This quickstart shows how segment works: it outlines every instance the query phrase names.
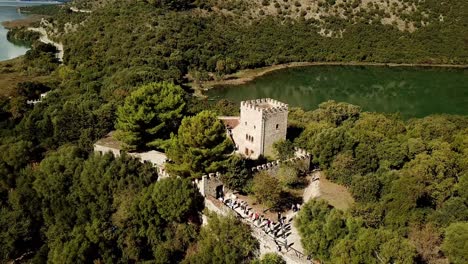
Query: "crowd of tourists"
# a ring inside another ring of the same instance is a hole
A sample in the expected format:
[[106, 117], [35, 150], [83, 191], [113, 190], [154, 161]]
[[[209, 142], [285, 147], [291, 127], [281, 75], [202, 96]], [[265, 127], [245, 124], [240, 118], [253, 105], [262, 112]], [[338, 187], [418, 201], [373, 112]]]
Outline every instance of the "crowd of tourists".
[[[239, 199], [234, 195], [230, 195], [229, 197], [220, 197], [219, 200], [234, 211], [243, 218], [251, 222], [255, 226], [259, 228], [266, 234], [272, 237], [277, 247], [277, 251], [281, 251], [283, 247], [288, 250], [289, 246], [287, 241], [287, 237], [291, 234], [291, 226], [293, 218], [292, 217], [288, 218], [284, 216], [278, 211], [277, 216], [276, 222], [270, 219], [260, 212], [256, 211], [246, 202]], [[300, 208], [300, 204], [294, 204], [290, 207], [293, 212], [297, 212]], [[284, 243], [277, 240], [281, 238], [284, 239]]]

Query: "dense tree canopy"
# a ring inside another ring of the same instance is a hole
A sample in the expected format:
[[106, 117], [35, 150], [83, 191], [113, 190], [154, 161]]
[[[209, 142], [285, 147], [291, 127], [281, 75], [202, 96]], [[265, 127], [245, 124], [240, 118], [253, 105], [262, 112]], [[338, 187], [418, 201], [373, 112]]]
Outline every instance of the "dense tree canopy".
[[130, 150], [143, 149], [150, 146], [162, 148], [165, 139], [166, 141], [172, 132], [176, 132], [182, 118], [185, 105], [184, 96], [185, 93], [181, 87], [168, 83], [162, 83], [152, 83], [141, 86], [129, 96], [126, 99], [124, 105], [118, 108], [116, 128], [117, 128], [116, 138], [125, 143], [125, 147]]
[[467, 247], [468, 249], [468, 222], [462, 223], [453, 223], [446, 229], [445, 240], [442, 246], [444, 251], [447, 255], [451, 263], [457, 264], [460, 263], [464, 263], [468, 262], [468, 252]]
[[178, 222], [185, 221], [189, 218], [195, 219], [198, 217], [197, 213], [203, 209], [203, 200], [197, 188], [193, 185], [191, 181], [184, 179], [171, 177], [160, 181], [149, 189], [147, 191], [151, 198], [143, 199], [152, 199], [159, 215], [168, 222]]
[[274, 150], [277, 158], [281, 160], [286, 160], [290, 158], [294, 157], [295, 150], [293, 144], [288, 140], [282, 140], [275, 142], [273, 145]]
[[343, 212], [329, 207], [326, 202], [313, 200], [304, 205], [300, 212], [296, 223], [299, 228], [305, 250], [314, 257], [323, 260], [328, 260], [334, 263], [394, 263], [413, 263], [416, 255], [416, 251], [413, 245], [407, 240], [388, 230], [367, 228], [363, 227], [361, 221], [357, 219], [347, 218]]
[[238, 155], [232, 155], [229, 159], [226, 165], [226, 171], [221, 175], [221, 179], [227, 187], [233, 190], [244, 191], [248, 181], [251, 180], [252, 176], [249, 170], [248, 164], [245, 159]]
[[[468, 167], [466, 161], [467, 137], [466, 130], [468, 126], [466, 117], [440, 115], [404, 121], [395, 115], [362, 112], [357, 108], [341, 103], [328, 102], [315, 111], [305, 112], [293, 111], [293, 125], [305, 128], [294, 141], [296, 145], [305, 147], [313, 156], [313, 162], [324, 170], [327, 178], [350, 187], [351, 192], [357, 203], [346, 213], [338, 218], [344, 231], [339, 236], [328, 238], [312, 230], [326, 230], [316, 220], [322, 219], [321, 223], [327, 222], [320, 212], [327, 212], [326, 206], [313, 206], [313, 210], [306, 206], [300, 215], [299, 222], [305, 249], [320, 259], [346, 263], [379, 263], [380, 260], [412, 263], [417, 259], [424, 259], [430, 262], [443, 261], [444, 253], [440, 250], [443, 230], [452, 223], [468, 221], [468, 202], [465, 188]], [[368, 243], [375, 240], [375, 247], [365, 246], [373, 250], [366, 253], [359, 248], [360, 243]], [[358, 231], [351, 229], [349, 222], [359, 223]], [[333, 210], [328, 209], [330, 217], [339, 215]], [[420, 241], [422, 236], [428, 239], [424, 242]], [[450, 254], [445, 251], [446, 258]]]
[[232, 153], [232, 142], [227, 136], [224, 126], [214, 113], [209, 111], [203, 111], [192, 117], [187, 117], [183, 119], [177, 135], [172, 135], [167, 152], [168, 157], [172, 162], [167, 165], [167, 168], [172, 174], [184, 177], [199, 177], [205, 174], [215, 172], [221, 169], [225, 164], [228, 159], [228, 154]]
[[[396, 25], [382, 25], [376, 18], [380, 14], [362, 13], [359, 1], [320, 4], [324, 9], [339, 5], [348, 7], [347, 13], [362, 17], [358, 21], [339, 16], [312, 18], [305, 15], [295, 18], [285, 13], [300, 7], [287, 1], [280, 3], [289, 8], [277, 10], [279, 15], [248, 13], [256, 1], [191, 1], [175, 0], [153, 1], [95, 1], [75, 0], [73, 6], [92, 9], [93, 13], [71, 12], [67, 7], [36, 7], [54, 27], [48, 36], [64, 44], [65, 52], [63, 65], [56, 60], [54, 47], [36, 42], [38, 35], [24, 30], [13, 30], [9, 37], [33, 42], [32, 47], [25, 56], [13, 62], [2, 62], [1, 73], [17, 72], [19, 77], [37, 82], [19, 84], [17, 92], [10, 97], [0, 97], [0, 262], [9, 262], [18, 257], [33, 263], [129, 263], [226, 262], [239, 263], [252, 260], [258, 247], [246, 227], [233, 220], [215, 220], [199, 235], [199, 213], [202, 207], [192, 186], [183, 179], [172, 179], [156, 183], [157, 175], [152, 167], [124, 155], [119, 158], [91, 153], [94, 142], [114, 129], [117, 111], [121, 117], [119, 129], [131, 131], [126, 138], [137, 148], [158, 147], [175, 132], [183, 115], [200, 115], [188, 117], [170, 141], [168, 153], [174, 163], [169, 166], [175, 174], [185, 177], [195, 177], [222, 169], [231, 150], [223, 127], [214, 114], [201, 111], [209, 108], [221, 115], [235, 115], [239, 107], [224, 101], [212, 106], [192, 98], [185, 100], [184, 92], [172, 83], [180, 84], [192, 79], [197, 84], [240, 70], [296, 61], [318, 61], [418, 63], [467, 63], [466, 15], [467, 1], [447, 0], [403, 1], [417, 5], [413, 13], [400, 12], [406, 21], [427, 21], [412, 32], [399, 30]], [[319, 204], [305, 205], [298, 218], [305, 249], [315, 257], [335, 263], [442, 262], [466, 263], [466, 223], [468, 219], [468, 119], [462, 116], [436, 115], [403, 121], [398, 115], [363, 112], [358, 106], [326, 101], [315, 111], [292, 110], [289, 117], [295, 135], [288, 135], [295, 145], [307, 149], [313, 156], [314, 165], [320, 167], [330, 180], [349, 186], [357, 202], [347, 213]], [[237, 188], [245, 187], [249, 180], [243, 169], [228, 170], [228, 184]], [[51, 90], [41, 104], [29, 107], [24, 100], [46, 90]], [[142, 135], [130, 129], [139, 121], [145, 129]], [[323, 27], [336, 33], [329, 38], [317, 33]], [[241, 161], [231, 159], [232, 164], [242, 169]], [[276, 8], [271, 0], [266, 9]], [[263, 182], [266, 192], [272, 188]], [[131, 141], [140, 136], [144, 141]]]
[[2, 228], [0, 234], [1, 240], [0, 253], [3, 259], [10, 259], [18, 257], [30, 251], [31, 257], [41, 262], [60, 263], [85, 263], [100, 261], [108, 263], [124, 263], [149, 260], [161, 263], [175, 263], [184, 258], [187, 248], [195, 241], [199, 222], [199, 213], [203, 208], [203, 203], [196, 187], [186, 180], [174, 178], [156, 182], [157, 175], [154, 167], [123, 155], [117, 159], [109, 154], [104, 155], [96, 154], [90, 155], [74, 146], [65, 146], [50, 154], [35, 168], [29, 167], [22, 171], [14, 181], [15, 191], [7, 197], [2, 197], [0, 224]]
[[263, 203], [269, 207], [273, 207], [278, 206], [281, 200], [282, 188], [280, 183], [278, 179], [274, 177], [265, 171], [262, 171], [254, 175], [252, 187], [252, 191], [256, 198], [258, 202]]
[[232, 216], [226, 217], [221, 217], [214, 215], [209, 218], [207, 226], [203, 227], [200, 233], [200, 238], [197, 245], [197, 249], [196, 253], [188, 257], [184, 263], [205, 264], [210, 263], [214, 264], [221, 263], [230, 263], [234, 264], [239, 263], [249, 263], [254, 257], [256, 255], [259, 248], [259, 242], [251, 235], [250, 227], [240, 222]]

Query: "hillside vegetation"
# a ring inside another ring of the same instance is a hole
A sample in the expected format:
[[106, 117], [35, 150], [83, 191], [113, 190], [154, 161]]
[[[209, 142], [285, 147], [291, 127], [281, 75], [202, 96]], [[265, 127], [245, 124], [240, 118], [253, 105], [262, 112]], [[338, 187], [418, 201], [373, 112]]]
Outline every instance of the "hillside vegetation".
[[[187, 76], [197, 80], [211, 79], [246, 68], [253, 68], [295, 61], [342, 61], [410, 63], [445, 63], [462, 64], [468, 61], [466, 25], [467, 21], [464, 11], [468, 10], [468, 4], [464, 1], [447, 0], [443, 1], [428, 0], [420, 3], [416, 1], [391, 1], [387, 4], [379, 1], [299, 1], [287, 0], [254, 2], [250, 1], [198, 1], [188, 4], [184, 1], [87, 1], [83, 7], [93, 9], [92, 13], [72, 13], [63, 9], [53, 21], [56, 29], [50, 30], [53, 36], [63, 42], [65, 47], [65, 63], [71, 74], [70, 78], [77, 85], [85, 83], [92, 86], [108, 99], [128, 92], [131, 87], [149, 81], [172, 81], [182, 84]], [[301, 11], [308, 13], [301, 17]]]
[[[232, 115], [239, 107], [225, 101], [210, 105], [195, 98], [178, 85], [189, 79], [210, 80], [240, 70], [292, 61], [363, 61], [363, 62], [467, 63], [467, 1], [389, 2], [401, 4], [411, 11], [408, 16], [413, 16], [420, 11], [424, 23], [417, 24], [419, 18], [405, 16], [406, 12], [385, 10], [395, 15], [396, 26], [381, 19], [361, 19], [365, 15], [337, 15], [349, 6], [340, 1], [319, 2], [298, 1], [301, 6], [299, 15], [282, 11], [300, 8], [294, 2], [198, 1], [192, 3], [184, 0], [72, 1], [69, 5], [92, 10], [92, 13], [73, 12], [62, 7], [40, 9], [48, 14], [50, 36], [65, 45], [64, 64], [57, 62], [53, 45], [39, 44], [34, 38], [32, 48], [22, 59], [1, 64], [2, 77], [11, 74], [35, 80], [21, 81], [9, 96], [0, 96], [0, 262], [62, 263], [251, 263], [257, 257], [258, 244], [248, 227], [231, 218], [211, 218], [208, 225], [201, 226], [201, 213], [204, 206], [196, 188], [189, 180], [175, 177], [159, 181], [155, 169], [124, 154], [120, 157], [93, 153], [93, 143], [113, 130], [121, 130], [120, 135], [129, 148], [164, 148], [173, 162], [169, 172], [195, 177], [221, 169], [225, 170], [229, 184], [245, 192], [259, 190], [253, 187], [246, 160], [229, 158], [224, 154], [231, 153], [230, 142], [215, 115]], [[396, 115], [362, 112], [359, 107], [344, 103], [324, 102], [316, 111], [292, 109], [289, 116], [290, 143], [307, 149], [313, 154], [313, 165], [325, 170], [329, 179], [348, 187], [356, 202], [346, 213], [314, 200], [302, 207], [298, 223], [306, 253], [327, 263], [468, 263], [468, 256], [462, 245], [466, 244], [466, 230], [468, 230], [468, 121], [466, 116], [438, 115], [404, 121]], [[25, 101], [49, 90], [46, 98], [32, 108]], [[355, 8], [372, 12], [368, 1], [359, 2]], [[28, 38], [19, 30], [13, 33], [17, 38]], [[315, 14], [320, 6], [324, 16], [317, 19]], [[301, 17], [302, 7], [308, 13]]]

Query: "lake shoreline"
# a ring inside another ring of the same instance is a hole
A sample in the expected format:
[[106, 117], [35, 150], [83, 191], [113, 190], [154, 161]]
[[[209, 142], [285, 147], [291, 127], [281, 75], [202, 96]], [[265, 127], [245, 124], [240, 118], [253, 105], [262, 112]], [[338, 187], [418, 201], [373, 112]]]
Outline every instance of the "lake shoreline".
[[224, 76], [221, 80], [216, 80], [197, 83], [191, 82], [188, 85], [194, 89], [197, 96], [206, 97], [203, 92], [217, 87], [215, 86], [222, 86], [226, 85], [233, 86], [242, 85], [252, 81], [257, 78], [273, 72], [285, 69], [313, 66], [366, 66], [389, 67], [406, 67], [445, 68], [464, 69], [468, 69], [468, 65], [446, 64], [416, 64], [406, 63], [402, 64], [396, 63], [383, 63], [361, 62], [293, 62], [289, 63], [281, 64], [252, 69], [248, 69]]

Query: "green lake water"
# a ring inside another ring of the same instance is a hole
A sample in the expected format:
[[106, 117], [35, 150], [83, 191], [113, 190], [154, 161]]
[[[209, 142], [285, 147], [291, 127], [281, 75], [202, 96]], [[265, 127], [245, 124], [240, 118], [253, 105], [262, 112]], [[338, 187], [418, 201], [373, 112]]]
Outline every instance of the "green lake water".
[[[8, 31], [0, 24], [0, 61], [9, 59], [17, 57], [26, 53], [29, 48], [25, 46], [16, 45], [8, 41], [6, 36]], [[0, 23], [4, 21], [9, 21], [17, 19], [23, 18], [23, 15], [17, 12], [17, 7], [13, 6], [14, 3], [7, 1], [0, 1]]]
[[1, 24], [1, 22], [6, 21], [10, 21], [20, 19], [26, 16], [18, 12], [18, 7], [35, 5], [52, 4], [56, 4], [55, 2], [45, 1], [27, 1], [5, 0], [0, 0], [0, 61], [5, 60], [11, 59], [19, 56], [25, 54], [29, 47], [25, 46], [17, 45], [12, 43], [7, 40], [7, 34], [8, 30], [4, 28]]
[[440, 68], [383, 67], [376, 66], [311, 66], [307, 67], [291, 68], [276, 71], [258, 78], [253, 81], [243, 85], [233, 86], [222, 86], [210, 90], [205, 93], [210, 99], [219, 99], [224, 98], [238, 103], [243, 100], [268, 97], [282, 101], [292, 106], [301, 107], [308, 110], [316, 109], [320, 103], [329, 100], [349, 103], [361, 106], [364, 111], [391, 113], [399, 112], [404, 118], [423, 117], [428, 115], [445, 113], [450, 114], [468, 115], [468, 69]]

